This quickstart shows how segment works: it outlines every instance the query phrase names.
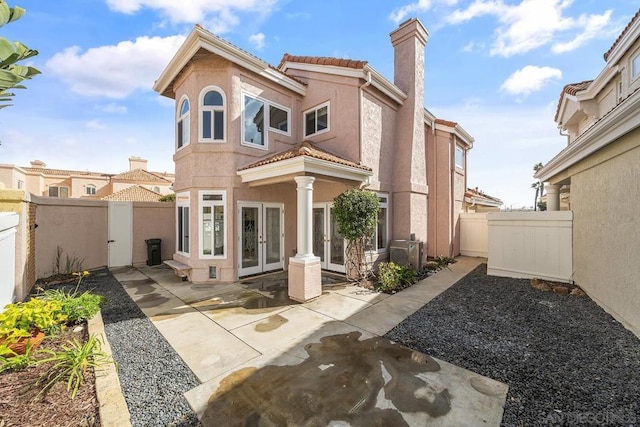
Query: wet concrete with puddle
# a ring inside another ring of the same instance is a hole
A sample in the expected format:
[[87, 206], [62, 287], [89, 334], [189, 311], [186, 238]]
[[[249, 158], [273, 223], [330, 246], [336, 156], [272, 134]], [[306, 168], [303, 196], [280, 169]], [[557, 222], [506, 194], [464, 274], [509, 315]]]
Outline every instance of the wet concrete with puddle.
[[[414, 426], [415, 414], [421, 414], [423, 420], [438, 420], [451, 412], [454, 393], [441, 381], [429, 376], [441, 370], [440, 363], [428, 356], [380, 337], [361, 340], [359, 331], [350, 333], [323, 337], [319, 343], [306, 344], [305, 349], [309, 357], [297, 365], [285, 366], [268, 365], [261, 368], [247, 367], [235, 371], [222, 379], [216, 392], [210, 397], [201, 421], [204, 426], [278, 426], [282, 425], [311, 426], [346, 425], [353, 426]], [[483, 378], [473, 377], [470, 381], [478, 393], [491, 398], [497, 391], [485, 384]], [[414, 414], [413, 418], [406, 414]]]

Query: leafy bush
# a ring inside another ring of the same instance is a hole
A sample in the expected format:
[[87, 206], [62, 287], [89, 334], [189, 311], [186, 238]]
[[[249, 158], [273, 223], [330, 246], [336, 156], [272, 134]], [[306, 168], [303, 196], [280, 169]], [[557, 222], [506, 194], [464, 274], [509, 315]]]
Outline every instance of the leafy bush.
[[170, 194], [164, 195], [159, 198], [159, 201], [162, 202], [175, 202], [176, 198], [175, 192]]
[[36, 386], [42, 388], [38, 395], [45, 393], [59, 381], [67, 381], [67, 391], [71, 393], [71, 398], [74, 399], [80, 386], [84, 381], [84, 377], [88, 368], [92, 368], [115, 362], [106, 354], [102, 350], [101, 342], [95, 335], [91, 335], [85, 344], [75, 339], [62, 346], [62, 351], [56, 352], [47, 349], [39, 351], [50, 355], [50, 357], [39, 360], [37, 364], [53, 363], [42, 375], [36, 383]]
[[5, 344], [0, 344], [0, 373], [9, 370], [18, 370], [23, 369], [35, 363], [31, 353], [31, 345], [26, 346], [24, 354], [18, 354], [13, 351]]
[[393, 262], [383, 263], [379, 263], [378, 280], [376, 287], [377, 290], [388, 293], [402, 289], [412, 285], [415, 281], [416, 273], [413, 269], [407, 266], [399, 265]]
[[99, 312], [104, 298], [100, 295], [92, 294], [88, 290], [78, 296], [77, 291], [69, 292], [60, 289], [56, 290], [52, 290], [43, 291], [38, 297], [46, 301], [55, 301], [62, 304], [62, 312], [67, 318], [67, 324], [72, 325], [77, 324], [89, 319]]
[[[66, 321], [67, 317], [62, 311], [62, 303], [55, 301], [46, 301], [39, 299], [32, 299], [27, 302], [8, 304], [0, 314], [0, 340], [8, 344], [15, 342], [21, 336], [28, 336], [31, 329], [39, 329], [47, 334], [56, 333]], [[27, 332], [26, 335], [22, 332]]]

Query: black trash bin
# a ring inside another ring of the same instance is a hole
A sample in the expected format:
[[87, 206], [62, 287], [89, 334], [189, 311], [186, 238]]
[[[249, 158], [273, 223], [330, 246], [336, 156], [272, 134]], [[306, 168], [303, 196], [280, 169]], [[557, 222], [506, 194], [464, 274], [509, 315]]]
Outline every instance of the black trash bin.
[[151, 266], [156, 265], [161, 265], [161, 239], [149, 239], [144, 241], [147, 243], [147, 253], [148, 251], [147, 265]]

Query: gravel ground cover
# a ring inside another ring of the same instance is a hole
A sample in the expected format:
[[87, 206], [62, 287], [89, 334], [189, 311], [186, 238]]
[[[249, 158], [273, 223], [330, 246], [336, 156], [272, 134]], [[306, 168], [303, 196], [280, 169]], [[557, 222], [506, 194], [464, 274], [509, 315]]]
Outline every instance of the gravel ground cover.
[[133, 426], [198, 426], [199, 422], [183, 396], [185, 392], [200, 384], [196, 377], [139, 308], [109, 271], [105, 269], [94, 272], [81, 283], [81, 290], [91, 290], [106, 297], [101, 311], [105, 327], [105, 332], [112, 349], [114, 359], [118, 364], [118, 372], [122, 390], [129, 409]]
[[390, 331], [386, 336], [409, 347], [505, 383], [509, 386], [502, 424], [508, 426], [566, 425], [640, 425], [640, 340], [587, 297], [564, 296], [531, 288], [529, 280], [487, 276], [484, 264], [478, 268]]

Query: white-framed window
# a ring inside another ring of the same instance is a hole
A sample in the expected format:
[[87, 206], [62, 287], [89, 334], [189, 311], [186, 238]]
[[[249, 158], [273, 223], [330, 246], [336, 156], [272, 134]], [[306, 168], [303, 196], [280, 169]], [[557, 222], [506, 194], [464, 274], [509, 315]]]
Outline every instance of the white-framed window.
[[303, 113], [304, 117], [304, 133], [305, 137], [329, 131], [330, 127], [330, 107], [329, 102], [327, 102], [308, 110]]
[[458, 145], [456, 145], [455, 150], [455, 166], [460, 169], [464, 169], [464, 161], [465, 153], [463, 148]]
[[96, 186], [92, 184], [88, 184], [85, 188], [85, 194], [88, 195], [95, 195], [96, 193]]
[[226, 142], [226, 125], [225, 121], [226, 113], [226, 99], [224, 91], [220, 87], [214, 86], [208, 86], [201, 91], [200, 96], [200, 115], [199, 138], [200, 142], [211, 142], [222, 143]]
[[632, 68], [632, 79], [634, 79], [640, 76], [640, 52], [636, 53], [636, 54], [631, 61], [632, 65], [631, 70]]
[[189, 254], [190, 241], [189, 237], [190, 233], [190, 196], [188, 192], [176, 194], [176, 202], [177, 216], [176, 220], [177, 228], [177, 252], [188, 256]]
[[17, 188], [19, 189], [23, 189], [24, 187], [24, 181], [22, 180], [18, 180], [17, 184]]
[[226, 230], [227, 225], [226, 216], [226, 191], [202, 190], [199, 193], [199, 214], [200, 236], [199, 250], [200, 258], [226, 258]]
[[48, 193], [49, 197], [66, 198], [70, 197], [69, 196], [69, 188], [65, 186], [50, 186], [48, 190]]
[[389, 202], [388, 204], [389, 196], [385, 193], [378, 193], [379, 205], [379, 209], [377, 223], [374, 234], [366, 245], [365, 250], [380, 253], [388, 251], [389, 210]]
[[247, 93], [243, 93], [243, 113], [242, 144], [245, 145], [263, 149], [268, 149], [268, 134], [267, 130], [290, 136], [290, 109], [275, 103]]
[[188, 98], [184, 96], [180, 104], [177, 120], [177, 150], [189, 144], [190, 138], [190, 104]]

